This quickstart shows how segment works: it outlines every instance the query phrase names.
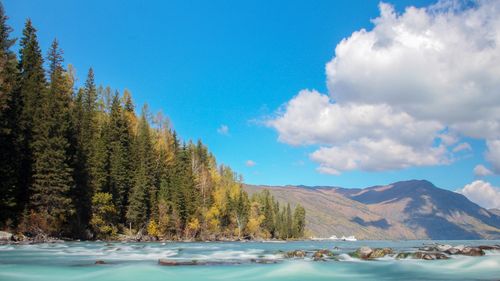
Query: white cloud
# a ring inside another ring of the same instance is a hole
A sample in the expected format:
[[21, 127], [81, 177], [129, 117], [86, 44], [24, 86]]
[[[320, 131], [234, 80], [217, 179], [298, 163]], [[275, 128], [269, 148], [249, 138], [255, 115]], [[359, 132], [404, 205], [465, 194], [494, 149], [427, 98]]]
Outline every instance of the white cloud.
[[222, 135], [227, 135], [225, 136], [229, 135], [229, 127], [226, 125], [221, 125], [217, 130], [218, 133]]
[[481, 165], [476, 165], [473, 170], [475, 176], [480, 177], [488, 176], [493, 174], [492, 171], [491, 171], [483, 165], [479, 164]]
[[[498, 125], [500, 117], [500, 56], [500, 1], [479, 1], [477, 7], [465, 11], [407, 8], [403, 14], [398, 15], [390, 4], [380, 4], [381, 16], [372, 21], [376, 26], [370, 31], [362, 30], [355, 32], [337, 45], [334, 57], [326, 66], [328, 84], [331, 96], [339, 103], [357, 102], [377, 104], [386, 103], [395, 109], [405, 112], [416, 118], [438, 120], [446, 124], [467, 123], [488, 120]], [[500, 131], [488, 132], [498, 136]]]
[[500, 174], [500, 140], [489, 140], [486, 142], [487, 146], [486, 159], [492, 164], [492, 168], [493, 170], [496, 174]]
[[319, 171], [324, 173], [335, 174], [340, 174], [340, 171], [346, 171], [359, 169], [369, 171], [378, 171], [400, 169], [412, 166], [419, 166], [443, 164], [449, 162], [445, 156], [446, 151], [444, 147], [424, 147], [419, 150], [411, 146], [402, 144], [390, 139], [373, 140], [364, 138], [343, 145], [330, 147], [322, 147], [311, 154], [311, 159], [316, 162], [320, 163]]
[[288, 102], [274, 119], [268, 121], [267, 125], [276, 129], [279, 134], [279, 141], [293, 145], [318, 145], [322, 146], [310, 155], [311, 159], [319, 163], [318, 172], [336, 174], [349, 170], [390, 170], [414, 166], [446, 164], [453, 160], [453, 153], [472, 149], [470, 144], [463, 142], [453, 147], [463, 136], [489, 140], [486, 158], [492, 165], [495, 172], [500, 173], [500, 72], [500, 1], [480, 0], [471, 7], [465, 8], [457, 1], [449, 0], [427, 8], [407, 8], [404, 13], [398, 15], [390, 4], [380, 4], [381, 16], [373, 20], [374, 28], [368, 31], [364, 29], [354, 32], [337, 45], [334, 58], [325, 65], [329, 95], [307, 90], [303, 90]]
[[245, 163], [246, 166], [249, 167], [254, 167], [256, 164], [257, 163], [252, 160], [247, 160]]
[[453, 152], [468, 151], [472, 151], [472, 148], [470, 144], [466, 142], [462, 142], [455, 146], [452, 150]]
[[405, 143], [418, 146], [431, 144], [437, 133], [444, 128], [440, 123], [432, 121], [417, 121], [409, 115], [403, 112], [396, 112], [390, 107], [386, 105], [356, 104], [343, 104], [333, 103], [328, 96], [321, 94], [316, 91], [303, 90], [285, 105], [285, 112], [276, 118], [268, 121], [268, 125], [274, 127], [279, 133], [279, 140], [293, 145], [316, 144], [341, 144], [347, 141], [364, 137], [376, 139], [387, 138], [396, 138]]
[[317, 150], [310, 155], [311, 159], [320, 164], [318, 172], [337, 175], [344, 171], [359, 169], [374, 171], [398, 169], [414, 166], [432, 165], [441, 164], [449, 162], [444, 144], [440, 146], [433, 146], [433, 142], [437, 139], [444, 138], [449, 142], [450, 137], [444, 133], [440, 133], [444, 128], [440, 123], [432, 121], [417, 121], [409, 115], [403, 112], [395, 112], [387, 105], [352, 104], [342, 105], [331, 101], [329, 97], [315, 91], [303, 90], [289, 102], [285, 106], [283, 115], [268, 121], [268, 125], [274, 127], [279, 133], [279, 140], [292, 145], [306, 145], [315, 144], [326, 145]]
[[466, 185], [461, 189], [457, 190], [457, 192], [462, 194], [470, 200], [475, 203], [483, 207], [488, 209], [495, 208], [500, 208], [500, 189], [496, 187], [493, 187], [490, 183], [479, 180]]

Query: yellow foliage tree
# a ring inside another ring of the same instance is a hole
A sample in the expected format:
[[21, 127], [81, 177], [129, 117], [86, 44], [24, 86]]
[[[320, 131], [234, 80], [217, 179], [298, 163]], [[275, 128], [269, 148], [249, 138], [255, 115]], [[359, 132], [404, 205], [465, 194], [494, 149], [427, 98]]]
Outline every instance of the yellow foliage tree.
[[153, 237], [158, 237], [160, 233], [159, 234], [159, 229], [158, 225], [155, 220], [151, 219], [149, 222], [147, 229], [148, 236], [149, 235]]
[[198, 218], [195, 217], [190, 219], [186, 227], [186, 236], [190, 237], [194, 237], [199, 230], [200, 228], [200, 223], [198, 219]]

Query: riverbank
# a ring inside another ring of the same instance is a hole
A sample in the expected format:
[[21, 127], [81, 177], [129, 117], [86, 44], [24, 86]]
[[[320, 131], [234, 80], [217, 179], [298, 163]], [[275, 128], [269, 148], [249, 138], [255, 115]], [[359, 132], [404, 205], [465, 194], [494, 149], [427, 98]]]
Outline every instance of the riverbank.
[[126, 242], [130, 243], [145, 242], [177, 243], [178, 242], [252, 242], [275, 243], [283, 243], [293, 241], [307, 241], [310, 239], [290, 239], [286, 240], [274, 239], [255, 239], [233, 238], [220, 237], [216, 239], [207, 239], [203, 240], [199, 239], [161, 239], [154, 237], [145, 235], [135, 236], [131, 236], [120, 234], [114, 239], [106, 239], [86, 240], [67, 238], [58, 238], [40, 234], [33, 236], [25, 235], [21, 233], [15, 234], [4, 231], [0, 231], [0, 245], [11, 244], [15, 245], [49, 243], [78, 242], [84, 241], [93, 242], [102, 242], [111, 243]]

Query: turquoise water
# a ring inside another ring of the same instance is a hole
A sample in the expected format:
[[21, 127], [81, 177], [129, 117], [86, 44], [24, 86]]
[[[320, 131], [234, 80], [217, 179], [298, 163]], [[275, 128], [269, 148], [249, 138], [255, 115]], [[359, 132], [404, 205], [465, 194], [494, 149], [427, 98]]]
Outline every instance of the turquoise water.
[[[362, 261], [351, 258], [345, 254], [362, 246], [379, 247], [390, 247], [398, 251], [412, 251], [426, 243], [435, 242], [454, 245], [479, 245], [500, 244], [500, 241], [364, 241], [350, 242], [305, 241], [301, 242], [273, 243], [250, 242], [246, 243], [231, 242], [187, 243], [115, 243], [93, 242], [72, 242], [53, 244], [21, 245], [0, 245], [0, 280], [28, 280], [32, 281], [59, 280], [115, 280], [119, 281], [174, 280], [188, 281], [193, 280], [500, 280], [500, 252], [487, 252], [487, 256], [479, 257], [454, 256], [451, 260], [428, 261], [407, 259], [403, 260], [395, 260], [389, 257], [374, 261]], [[311, 260], [284, 260], [280, 251], [288, 251], [297, 249], [309, 250], [320, 249], [330, 249], [340, 256], [340, 261], [315, 262]], [[237, 261], [242, 264], [185, 266], [171, 267], [158, 265], [158, 258], [184, 260]], [[256, 264], [249, 261], [258, 258], [277, 260], [277, 264]], [[103, 265], [95, 265], [95, 260], [102, 260], [107, 263]]]

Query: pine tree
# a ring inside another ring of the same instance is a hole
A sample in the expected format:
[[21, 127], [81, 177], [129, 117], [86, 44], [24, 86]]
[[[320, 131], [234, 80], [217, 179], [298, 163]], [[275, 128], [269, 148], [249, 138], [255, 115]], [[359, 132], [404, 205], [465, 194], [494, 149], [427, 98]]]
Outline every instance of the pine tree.
[[91, 160], [94, 154], [95, 141], [97, 136], [96, 129], [96, 110], [97, 92], [94, 80], [94, 73], [91, 67], [88, 72], [84, 88], [79, 89], [74, 99], [73, 114], [73, 120], [75, 137], [75, 153], [74, 168], [75, 187], [72, 193], [72, 197], [75, 202], [77, 224], [80, 233], [84, 233], [91, 216], [91, 200], [95, 189], [93, 185], [91, 169], [92, 169]]
[[71, 161], [71, 157], [69, 153], [69, 142], [68, 138], [71, 126], [70, 101], [72, 85], [68, 85], [67, 81], [64, 76], [64, 70], [62, 66], [62, 52], [59, 48], [56, 40], [54, 40], [48, 55], [50, 82], [48, 90], [43, 93], [40, 115], [34, 121], [32, 150], [33, 148], [33, 181], [30, 204], [35, 211], [45, 217], [51, 228], [46, 230], [55, 233], [59, 232], [67, 222], [73, 211], [73, 207], [70, 193], [73, 183]]
[[108, 127], [109, 155], [109, 186], [110, 192], [113, 196], [113, 201], [119, 212], [120, 218], [125, 219], [125, 207], [126, 205], [131, 183], [129, 176], [131, 173], [131, 141], [126, 117], [122, 109], [118, 93], [116, 93], [113, 98], [111, 105], [110, 115]]
[[129, 197], [129, 203], [126, 216], [128, 221], [135, 227], [141, 228], [145, 226], [149, 219], [151, 203], [157, 195], [151, 193], [155, 192], [154, 179], [151, 174], [153, 167], [153, 147], [151, 139], [150, 127], [146, 118], [147, 111], [143, 110], [138, 129], [138, 134], [136, 138], [135, 145], [136, 169], [134, 175], [132, 188]]
[[301, 238], [304, 236], [305, 224], [305, 220], [306, 212], [304, 208], [299, 204], [295, 207], [293, 218], [293, 237], [296, 238]]
[[74, 172], [75, 186], [72, 192], [72, 196], [75, 206], [76, 213], [75, 230], [76, 233], [83, 238], [87, 238], [84, 234], [90, 219], [91, 200], [92, 194], [89, 184], [90, 184], [88, 166], [88, 154], [85, 148], [85, 144], [88, 140], [83, 140], [83, 133], [84, 103], [85, 89], [80, 88], [74, 98], [74, 104], [72, 108], [74, 140]]
[[10, 38], [10, 32], [13, 30], [7, 24], [7, 19], [2, 3], [0, 3], [0, 156], [0, 211], [0, 227], [4, 226], [8, 219], [15, 224], [18, 211], [18, 180], [17, 176], [18, 170], [18, 152], [16, 140], [17, 124], [17, 117], [20, 104], [17, 96], [15, 92], [17, 71], [16, 67], [17, 61], [15, 55], [10, 49], [16, 41]]
[[285, 236], [287, 239], [292, 237], [292, 222], [293, 224], [291, 208], [289, 202], [285, 210], [286, 211], [285, 216], [285, 230], [286, 234]]
[[43, 60], [40, 48], [37, 39], [36, 30], [33, 26], [31, 20], [27, 19], [25, 25], [20, 43], [20, 59], [18, 65], [18, 73], [19, 71], [17, 94], [18, 98], [19, 114], [17, 117], [17, 126], [16, 139], [19, 155], [19, 169], [18, 178], [19, 194], [18, 201], [20, 208], [24, 209], [28, 202], [32, 180], [33, 163], [34, 163], [32, 150], [33, 146], [34, 120], [40, 120], [43, 100], [43, 92], [46, 91], [46, 83], [43, 65]]
[[268, 190], [263, 191], [263, 201], [262, 203], [263, 209], [262, 213], [264, 214], [264, 220], [262, 224], [264, 229], [268, 231], [268, 233], [272, 236], [274, 236], [275, 232], [275, 222], [273, 206], [273, 200]]

